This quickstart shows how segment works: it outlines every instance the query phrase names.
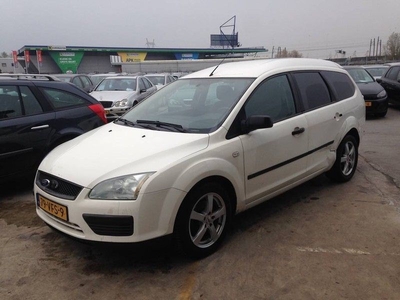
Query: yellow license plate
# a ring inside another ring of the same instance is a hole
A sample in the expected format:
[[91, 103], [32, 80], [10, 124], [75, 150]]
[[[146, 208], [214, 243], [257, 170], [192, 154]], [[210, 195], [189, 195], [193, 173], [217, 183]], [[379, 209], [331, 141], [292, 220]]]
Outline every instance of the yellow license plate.
[[37, 202], [38, 206], [45, 211], [54, 216], [65, 221], [68, 221], [68, 210], [66, 206], [62, 205], [59, 204], [47, 199], [40, 195], [38, 195]]
[[372, 103], [370, 102], [365, 102], [365, 105], [368, 107], [372, 106]]
[[110, 114], [110, 111], [105, 109], [105, 113], [106, 115]]

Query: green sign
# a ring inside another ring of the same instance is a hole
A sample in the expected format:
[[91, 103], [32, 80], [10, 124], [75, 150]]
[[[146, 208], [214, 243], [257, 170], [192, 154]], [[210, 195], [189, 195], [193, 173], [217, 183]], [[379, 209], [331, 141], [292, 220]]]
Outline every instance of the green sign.
[[73, 73], [77, 73], [78, 68], [80, 64], [84, 54], [84, 52], [77, 52], [73, 51], [75, 52], [48, 52], [59, 67], [61, 69], [62, 73], [72, 72]]

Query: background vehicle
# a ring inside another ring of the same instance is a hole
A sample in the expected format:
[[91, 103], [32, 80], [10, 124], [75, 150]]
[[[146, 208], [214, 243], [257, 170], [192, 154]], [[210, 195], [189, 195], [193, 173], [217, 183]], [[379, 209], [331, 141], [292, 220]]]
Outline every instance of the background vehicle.
[[388, 70], [378, 81], [384, 88], [387, 92], [390, 103], [396, 104], [400, 104], [400, 63], [396, 64], [392, 64]]
[[91, 92], [94, 87], [94, 86], [91, 80], [88, 75], [82, 74], [55, 74], [57, 75], [52, 75], [65, 82], [70, 82], [83, 89], [87, 93]]
[[0, 79], [0, 181], [14, 177], [28, 174], [34, 172], [42, 159], [49, 151], [58, 145], [79, 135], [102, 125], [106, 123], [104, 109], [98, 101], [74, 85], [56, 80], [52, 77], [40, 75], [39, 79], [34, 79], [24, 74], [10, 79]]
[[112, 120], [117, 118], [123, 114], [135, 105], [156, 91], [157, 89], [151, 82], [150, 80], [143, 76], [116, 76], [112, 77], [108, 77], [102, 80], [90, 94], [99, 101], [105, 109], [108, 120]]
[[[46, 223], [75, 238], [94, 241], [121, 243], [139, 242], [173, 234], [180, 249], [188, 255], [198, 258], [211, 254], [221, 245], [234, 215], [286, 191], [324, 172], [333, 180], [339, 182], [349, 181], [355, 173], [358, 160], [358, 149], [365, 120], [365, 104], [361, 93], [346, 71], [334, 63], [322, 60], [297, 59], [258, 60], [228, 63], [191, 74], [169, 84], [140, 103], [120, 118], [93, 132], [80, 137], [52, 151], [43, 161], [39, 167], [35, 184], [36, 212]], [[54, 180], [74, 193], [59, 193], [57, 189], [42, 184]], [[183, 101], [177, 101], [177, 94]], [[99, 157], [105, 158], [99, 164]]]
[[159, 89], [172, 82], [176, 80], [176, 78], [169, 74], [163, 73], [156, 73], [154, 74], [146, 74], [145, 76]]
[[384, 88], [379, 84], [365, 68], [358, 66], [347, 66], [343, 68], [345, 68], [356, 83], [364, 97], [366, 109], [366, 113], [370, 115], [374, 115], [378, 117], [383, 117], [387, 114], [388, 106], [388, 101], [387, 94]]
[[381, 78], [381, 76], [385, 74], [389, 67], [390, 66], [384, 65], [365, 65], [367, 66], [363, 66], [374, 78], [376, 80], [380, 78]]
[[99, 73], [97, 74], [90, 74], [88, 75], [90, 78], [92, 82], [94, 87], [101, 81], [105, 78], [109, 77], [125, 75], [127, 74], [115, 73]]

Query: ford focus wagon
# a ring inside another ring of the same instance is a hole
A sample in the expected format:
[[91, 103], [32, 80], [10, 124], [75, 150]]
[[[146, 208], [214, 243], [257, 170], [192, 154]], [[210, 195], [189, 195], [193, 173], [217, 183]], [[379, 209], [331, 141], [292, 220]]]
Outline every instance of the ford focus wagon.
[[38, 170], [34, 187], [37, 213], [41, 219], [55, 229], [78, 239], [103, 242], [132, 243], [173, 235], [177, 245], [185, 254], [197, 258], [211, 254], [220, 246], [236, 214], [267, 200], [323, 173], [336, 182], [346, 182], [352, 178], [357, 167], [358, 151], [365, 119], [365, 103], [359, 90], [346, 71], [336, 64], [328, 61], [309, 59], [278, 59], [274, 60], [255, 60], [222, 64], [183, 77], [160, 90], [118, 119], [58, 147], [43, 160]]

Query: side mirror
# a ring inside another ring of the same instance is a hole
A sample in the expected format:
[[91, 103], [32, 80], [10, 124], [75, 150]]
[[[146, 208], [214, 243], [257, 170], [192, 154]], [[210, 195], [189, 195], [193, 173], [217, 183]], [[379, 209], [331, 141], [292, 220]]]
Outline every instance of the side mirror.
[[376, 82], [381, 83], [382, 82], [381, 78], [377, 78], [376, 81]]
[[247, 134], [248, 133], [255, 130], [265, 128], [269, 128], [273, 127], [273, 123], [271, 118], [270, 116], [262, 115], [254, 115], [241, 122], [241, 128], [242, 132]]

